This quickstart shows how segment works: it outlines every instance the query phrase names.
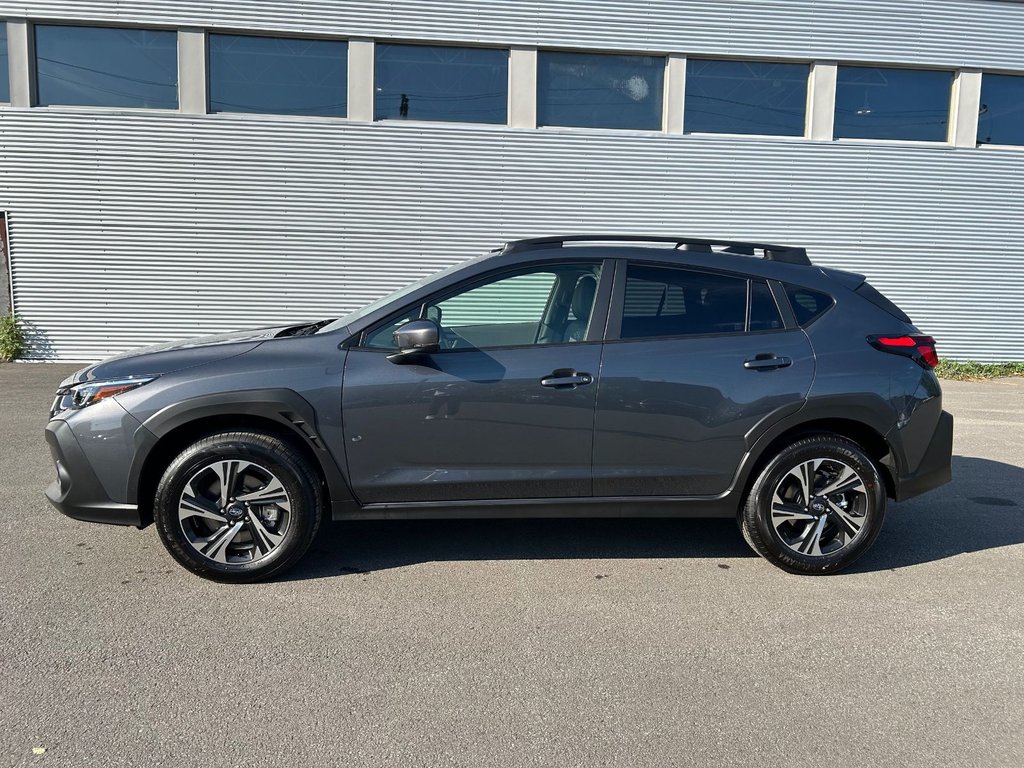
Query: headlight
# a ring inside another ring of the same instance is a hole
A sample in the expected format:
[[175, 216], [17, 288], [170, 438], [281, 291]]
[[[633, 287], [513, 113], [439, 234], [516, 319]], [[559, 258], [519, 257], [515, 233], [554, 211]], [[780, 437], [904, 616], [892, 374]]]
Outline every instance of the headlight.
[[54, 413], [70, 408], [83, 408], [101, 401], [105, 399], [134, 389], [152, 381], [156, 377], [138, 378], [129, 378], [85, 382], [71, 386], [58, 392], [52, 411]]

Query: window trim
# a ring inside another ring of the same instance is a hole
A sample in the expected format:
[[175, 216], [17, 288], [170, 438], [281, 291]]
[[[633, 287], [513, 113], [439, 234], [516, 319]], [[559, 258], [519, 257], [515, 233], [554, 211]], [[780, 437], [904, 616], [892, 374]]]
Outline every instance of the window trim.
[[[756, 336], [790, 331], [798, 327], [795, 323], [791, 324], [786, 312], [793, 313], [787, 302], [785, 311], [780, 304], [772, 287], [772, 279], [736, 272], [654, 260], [625, 258], [616, 260], [615, 279], [612, 299], [609, 305], [605, 343], [623, 343], [662, 340], [678, 340], [721, 337]], [[622, 338], [621, 333], [628, 268], [632, 265], [661, 268], [691, 273], [715, 275], [745, 281], [746, 287], [746, 306], [743, 331], [733, 332], [699, 333], [634, 337]], [[749, 331], [752, 284], [755, 280], [759, 282], [767, 283], [778, 308], [783, 324], [782, 328], [757, 331]]]
[[[385, 124], [466, 125], [475, 127], [508, 128], [511, 124], [512, 62], [512, 46], [472, 44], [426, 42], [384, 38], [374, 38], [373, 78], [374, 88], [373, 108], [374, 114], [372, 122]], [[377, 93], [376, 88], [379, 45], [401, 46], [427, 48], [448, 48], [503, 51], [506, 55], [505, 102], [506, 113], [504, 122], [482, 122], [463, 120], [389, 118], [376, 118]]]
[[[653, 53], [642, 51], [626, 51], [606, 49], [577, 48], [538, 46], [536, 50], [536, 73], [533, 97], [536, 118], [534, 130], [549, 130], [579, 132], [611, 132], [617, 134], [632, 133], [648, 135], [654, 134], [667, 135], [669, 72], [671, 53]], [[547, 53], [615, 57], [652, 58], [662, 58], [664, 62], [662, 69], [661, 93], [659, 101], [660, 116], [658, 128], [621, 128], [605, 126], [572, 126], [544, 123], [540, 121], [541, 107], [541, 92], [540, 83], [541, 57]]]
[[[220, 29], [205, 29], [204, 51], [205, 55], [205, 92], [206, 102], [204, 115], [210, 117], [218, 117], [225, 115], [233, 118], [244, 117], [252, 119], [279, 118], [290, 120], [314, 120], [349, 121], [350, 105], [350, 95], [348, 86], [349, 52], [350, 40], [346, 38], [297, 34], [278, 34], [262, 31], [258, 34], [228, 31]], [[345, 47], [343, 60], [345, 67], [345, 115], [292, 114], [285, 112], [218, 110], [213, 110], [213, 83], [211, 61], [212, 37], [247, 37], [278, 40], [305, 40], [323, 42], [343, 43]]]
[[[29, 21], [29, 50], [28, 63], [30, 74], [30, 105], [33, 110], [80, 111], [85, 113], [160, 114], [176, 114], [181, 112], [181, 65], [180, 34], [181, 26], [162, 24], [138, 24], [108, 23], [94, 20], [84, 21], [62, 19], [55, 20], [43, 19]], [[40, 104], [39, 93], [39, 63], [37, 49], [37, 32], [39, 27], [58, 27], [104, 29], [114, 29], [134, 31], [160, 31], [173, 33], [175, 37], [175, 97], [176, 105], [172, 107], [156, 107], [112, 106], [73, 104]], [[6, 105], [12, 102], [2, 102]]]
[[[715, 55], [687, 54], [685, 61], [687, 67], [682, 97], [683, 101], [683, 112], [682, 135], [705, 138], [710, 137], [723, 137], [731, 139], [779, 139], [789, 141], [811, 141], [808, 132], [813, 106], [813, 75], [815, 64], [820, 62], [814, 59], [798, 59], [774, 57]], [[805, 82], [805, 90], [803, 128], [799, 134], [739, 133], [696, 131], [688, 131], [685, 105], [690, 81], [689, 66], [691, 61], [704, 61], [737, 62], [765, 64], [790, 64], [807, 66], [807, 74]]]
[[495, 350], [547, 348], [552, 347], [577, 347], [584, 344], [603, 343], [608, 319], [608, 296], [611, 292], [615, 271], [615, 260], [606, 258], [588, 259], [563, 259], [537, 261], [502, 267], [467, 279], [408, 304], [352, 334], [345, 344], [349, 349], [358, 351], [391, 354], [394, 350], [365, 346], [366, 337], [389, 324], [419, 305], [418, 317], [422, 318], [424, 307], [431, 303], [439, 302], [480, 286], [500, 280], [502, 276], [543, 270], [547, 268], [597, 263], [600, 267], [600, 275], [586, 337], [583, 341], [540, 344], [485, 346], [451, 350], [440, 350], [437, 354], [459, 353]]
[[[965, 67], [958, 65], [940, 65], [905, 63], [884, 63], [856, 60], [841, 60], [836, 63], [836, 97], [833, 102], [833, 124], [832, 139], [834, 143], [895, 145], [920, 147], [955, 148], [956, 130], [955, 121], [958, 94], [957, 81], [959, 74]], [[946, 124], [946, 137], [940, 140], [902, 139], [863, 137], [841, 137], [836, 135], [835, 119], [838, 108], [838, 75], [843, 68], [926, 71], [947, 73], [951, 76], [947, 101]]]

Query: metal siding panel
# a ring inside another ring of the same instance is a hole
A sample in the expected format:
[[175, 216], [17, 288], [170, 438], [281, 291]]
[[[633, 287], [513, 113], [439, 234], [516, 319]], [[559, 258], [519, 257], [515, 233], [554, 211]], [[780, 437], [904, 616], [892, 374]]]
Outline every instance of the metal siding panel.
[[267, 0], [242, 2], [237, 0], [24, 0], [20, 2], [0, 2], [0, 16], [284, 31], [349, 36], [446, 40], [486, 43], [607, 48], [677, 52], [879, 61], [1024, 69], [1024, 5], [1006, 0], [710, 0], [494, 0], [485, 4], [471, 0], [317, 0]]
[[1024, 277], [1017, 243], [1024, 241], [1024, 152], [756, 139], [742, 140], [605, 131], [525, 130], [436, 124], [362, 124], [333, 121], [12, 109], [0, 111], [1, 207], [10, 211], [16, 309], [31, 326], [33, 357], [90, 360], [135, 346], [204, 333], [338, 315], [422, 276], [518, 236], [591, 230], [719, 236], [805, 244], [819, 264], [861, 271], [939, 340], [943, 355], [984, 360], [1024, 359]]

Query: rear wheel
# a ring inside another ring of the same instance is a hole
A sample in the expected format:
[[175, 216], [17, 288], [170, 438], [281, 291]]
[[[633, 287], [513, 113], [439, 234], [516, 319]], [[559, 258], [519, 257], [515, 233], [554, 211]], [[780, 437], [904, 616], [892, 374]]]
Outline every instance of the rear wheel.
[[741, 515], [741, 524], [745, 538], [755, 551], [784, 570], [804, 574], [823, 574], [836, 572], [850, 565], [871, 546], [883, 526], [886, 503], [885, 489], [877, 467], [857, 443], [837, 435], [817, 435], [800, 440], [781, 451], [762, 471], [751, 488]]
[[169, 466], [159, 484], [154, 503], [154, 515], [160, 537], [170, 554], [184, 567], [205, 578], [227, 582], [253, 582], [281, 574], [299, 560], [311, 544], [320, 522], [322, 502], [318, 477], [306, 460], [285, 442], [273, 436], [254, 432], [236, 432], [211, 435], [186, 448]]

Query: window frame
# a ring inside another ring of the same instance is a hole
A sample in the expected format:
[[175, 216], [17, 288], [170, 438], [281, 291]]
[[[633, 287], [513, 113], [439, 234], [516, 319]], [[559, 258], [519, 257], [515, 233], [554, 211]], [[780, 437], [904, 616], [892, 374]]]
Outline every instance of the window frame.
[[492, 345], [459, 349], [441, 349], [437, 354], [461, 353], [494, 350], [528, 349], [558, 347], [576, 347], [586, 344], [603, 343], [606, 334], [609, 315], [609, 306], [616, 270], [616, 259], [600, 258], [573, 258], [548, 259], [504, 266], [466, 279], [407, 304], [352, 334], [345, 346], [352, 350], [385, 354], [393, 354], [395, 350], [365, 346], [367, 337], [415, 310], [419, 319], [423, 319], [426, 306], [436, 304], [480, 286], [523, 273], [542, 271], [547, 268], [596, 263], [600, 265], [600, 275], [585, 339], [581, 341], [543, 344], [503, 345]]
[[[1019, 151], [1024, 150], [1024, 142], [1017, 144], [1012, 144], [989, 142], [981, 142], [980, 121], [978, 131], [975, 137], [975, 148], [1004, 151]], [[981, 85], [979, 91], [979, 95], [983, 100], [985, 81], [985, 77], [991, 75], [996, 76], [1015, 77], [1024, 81], [1024, 70], [1013, 70], [983, 69], [981, 72]]]
[[[764, 139], [786, 141], [809, 141], [809, 129], [814, 97], [812, 75], [816, 61], [812, 59], [789, 58], [770, 56], [736, 56], [705, 54], [687, 54], [685, 58], [686, 70], [682, 90], [682, 128], [681, 135], [702, 138], [715, 137], [733, 139]], [[804, 105], [803, 128], [799, 134], [778, 134], [753, 132], [741, 133], [698, 131], [687, 130], [687, 115], [686, 102], [689, 91], [690, 81], [689, 69], [691, 61], [739, 62], [746, 63], [792, 65], [805, 66], [807, 70]]]
[[[380, 38], [374, 40], [374, 49], [372, 78], [373, 84], [372, 122], [387, 124], [439, 124], [447, 126], [467, 126], [473, 128], [507, 129], [512, 123], [512, 45], [480, 44], [457, 42], [431, 42], [419, 40]], [[419, 118], [377, 118], [377, 86], [378, 45], [385, 45], [428, 48], [448, 48], [499, 51], [504, 52], [506, 56], [505, 101], [505, 122], [483, 122], [463, 120]]]
[[[53, 20], [41, 19], [29, 22], [30, 51], [29, 58], [29, 67], [31, 83], [30, 92], [30, 104], [33, 110], [70, 110], [88, 112], [138, 112], [150, 114], [172, 114], [181, 112], [181, 72], [180, 27], [163, 24], [132, 24], [60, 19]], [[176, 107], [109, 106], [81, 104], [41, 104], [39, 96], [39, 80], [37, 42], [37, 32], [39, 27], [55, 27], [126, 30], [130, 31], [169, 32], [175, 35], [175, 58], [176, 74], [175, 93]]]
[[[291, 32], [275, 30], [252, 30], [229, 28], [205, 28], [204, 54], [205, 60], [205, 115], [217, 119], [240, 119], [306, 121], [348, 121], [351, 107], [351, 95], [349, 87], [350, 69], [349, 50], [350, 38], [335, 35]], [[210, 59], [211, 53], [211, 38], [216, 36], [225, 37], [245, 37], [284, 40], [302, 40], [341, 43], [345, 44], [345, 115], [296, 114], [285, 112], [212, 110], [212, 83]]]
[[[615, 280], [608, 309], [606, 343], [622, 343], [713, 338], [735, 338], [787, 332], [798, 328], [788, 302], [782, 305], [772, 279], [724, 269], [717, 269], [685, 264], [679, 264], [651, 259], [629, 258], [616, 260]], [[621, 332], [624, 315], [625, 292], [628, 274], [628, 268], [633, 265], [673, 270], [682, 272], [712, 275], [746, 281], [746, 293], [744, 331], [734, 332], [701, 333], [647, 336], [622, 338]], [[767, 284], [782, 321], [782, 328], [750, 331], [752, 287], [754, 281]]]
[[[932, 66], [924, 64], [863, 61], [855, 61], [839, 61], [836, 65], [836, 94], [833, 99], [832, 110], [833, 127], [832, 134], [832, 142], [854, 144], [872, 144], [944, 148], [953, 148], [956, 128], [955, 122], [957, 93], [957, 75], [961, 68], [956, 66]], [[938, 72], [950, 75], [950, 83], [947, 96], [946, 129], [945, 137], [940, 140], [873, 137], [844, 137], [837, 135], [836, 115], [838, 111], [839, 73], [844, 69], [866, 69]]]
[[[669, 94], [670, 80], [669, 70], [672, 53], [662, 51], [584, 48], [573, 48], [553, 46], [537, 46], [536, 51], [536, 74], [533, 84], [533, 103], [535, 122], [533, 130], [565, 132], [591, 132], [595, 131], [616, 134], [642, 134], [647, 135], [658, 134], [663, 135], [668, 134]], [[663, 60], [661, 91], [659, 99], [660, 120], [657, 128], [625, 128], [600, 126], [561, 125], [541, 122], [541, 90], [540, 83], [541, 59], [546, 54], [568, 54], [611, 57], [657, 58]]]

